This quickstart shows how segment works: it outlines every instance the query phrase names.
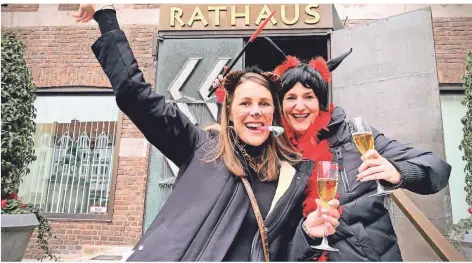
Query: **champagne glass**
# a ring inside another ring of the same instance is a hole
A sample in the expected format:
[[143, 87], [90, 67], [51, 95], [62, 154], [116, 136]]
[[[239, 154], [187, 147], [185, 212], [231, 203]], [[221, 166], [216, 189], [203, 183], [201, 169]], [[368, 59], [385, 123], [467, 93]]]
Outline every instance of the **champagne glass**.
[[[353, 140], [358, 149], [363, 156], [367, 151], [371, 149], [375, 149], [374, 146], [374, 140], [372, 131], [365, 117], [359, 116], [360, 117], [355, 117], [352, 121], [350, 126]], [[369, 196], [370, 197], [386, 195], [392, 193], [389, 191], [385, 191], [385, 190], [377, 179], [377, 192]]]
[[[336, 195], [337, 191], [339, 170], [338, 169], [338, 165], [336, 162], [324, 161], [319, 161], [317, 169], [317, 175], [318, 193], [322, 203], [322, 207], [328, 208], [329, 206], [328, 202], [334, 199]], [[332, 251], [340, 251], [337, 249], [329, 246], [327, 238], [326, 228], [326, 224], [329, 224], [329, 222], [324, 222], [324, 235], [321, 244], [317, 246], [312, 246], [312, 248], [323, 250]]]

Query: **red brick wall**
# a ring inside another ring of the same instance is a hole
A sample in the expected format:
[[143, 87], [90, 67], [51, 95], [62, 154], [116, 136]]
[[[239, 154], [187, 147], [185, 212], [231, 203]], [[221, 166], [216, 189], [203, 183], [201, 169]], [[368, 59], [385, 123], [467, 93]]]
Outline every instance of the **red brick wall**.
[[466, 56], [467, 51], [472, 50], [472, 17], [464, 18], [434, 18], [434, 33], [437, 65], [438, 69], [438, 78], [440, 83], [463, 83], [462, 77], [465, 75], [465, 64], [464, 60]]
[[125, 117], [122, 124], [122, 136], [126, 138], [145, 138], [143, 134], [139, 131], [131, 120], [126, 116]]
[[[82, 86], [111, 87], [109, 82], [91, 50], [91, 46], [100, 35], [100, 33], [97, 26], [85, 26], [69, 27], [66, 26], [62, 27], [34, 27], [20, 28], [16, 29], [22, 37], [27, 47], [26, 52], [26, 61], [31, 70], [34, 82], [38, 88], [47, 87]], [[130, 44], [147, 81], [154, 83], [155, 68], [151, 52], [153, 34], [157, 31], [157, 26], [140, 25], [122, 26], [130, 42]]]
[[[464, 61], [467, 51], [472, 49], [472, 17], [459, 17], [455, 18], [433, 18], [433, 27], [436, 55], [436, 59], [439, 83], [463, 83], [462, 78], [465, 73], [465, 65]], [[357, 25], [369, 23], [376, 20], [348, 20], [346, 27], [352, 27]]]
[[[100, 246], [134, 246], [141, 235], [142, 231], [146, 182], [148, 171], [148, 156], [144, 157], [120, 157], [116, 187], [113, 218], [112, 223], [52, 221], [52, 227], [57, 239], [52, 241], [53, 252], [63, 257], [69, 254], [82, 254], [87, 247]], [[63, 86], [110, 86], [109, 82], [92, 53], [90, 47], [99, 36], [99, 29], [95, 26], [78, 27], [39, 27], [17, 28], [27, 47], [26, 57], [27, 63], [33, 74], [33, 80], [38, 87]], [[156, 26], [134, 25], [130, 26], [122, 26], [129, 40], [135, 55], [147, 81], [154, 84], [155, 66], [151, 53], [153, 33], [157, 30]], [[144, 138], [141, 132], [133, 125], [126, 115], [122, 125], [122, 138]], [[35, 234], [30, 242], [25, 258], [34, 258], [40, 251], [36, 245]]]
[[[39, 5], [40, 4], [8, 4], [8, 6], [6, 7], [2, 7], [2, 11], [9, 12], [31, 12], [38, 11]], [[61, 11], [74, 11], [79, 9], [79, 4], [59, 4], [58, 10]], [[132, 4], [132, 8], [137, 9], [158, 9], [160, 5], [161, 4]]]
[[61, 11], [74, 11], [79, 9], [80, 4], [59, 4], [58, 6], [58, 10]]
[[1, 11], [4, 12], [33, 12], [38, 11], [39, 7], [39, 4], [9, 4], [5, 7], [1, 6]]
[[136, 9], [155, 9], [159, 8], [160, 4], [133, 4], [133, 8]]

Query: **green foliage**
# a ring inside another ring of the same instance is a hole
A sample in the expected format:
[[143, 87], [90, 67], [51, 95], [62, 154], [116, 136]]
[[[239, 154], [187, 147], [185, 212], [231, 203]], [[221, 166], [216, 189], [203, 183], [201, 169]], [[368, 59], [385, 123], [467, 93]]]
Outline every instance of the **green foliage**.
[[32, 162], [36, 159], [32, 137], [35, 131], [35, 125], [34, 120], [36, 116], [36, 111], [34, 107], [34, 102], [36, 97], [35, 92], [36, 88], [32, 81], [32, 77], [25, 60], [25, 46], [21, 39], [12, 31], [4, 31], [1, 36], [1, 105], [2, 103], [1, 114], [2, 125], [1, 132], [1, 157], [2, 199], [4, 199], [12, 192], [17, 192], [22, 177], [30, 172], [28, 166]]
[[458, 223], [453, 225], [447, 236], [448, 236], [449, 241], [457, 248], [459, 248], [459, 241], [463, 240], [464, 238], [465, 233], [469, 233], [470, 230], [471, 232], [472, 226], [472, 217], [468, 217], [468, 218], [461, 219]]
[[16, 195], [22, 176], [27, 175], [30, 171], [28, 167], [36, 158], [34, 150], [33, 136], [35, 132], [36, 128], [34, 120], [36, 116], [36, 110], [34, 106], [36, 87], [32, 81], [32, 77], [25, 60], [25, 46], [21, 39], [12, 31], [2, 31], [1, 38], [1, 101], [2, 105], [1, 112], [1, 119], [2, 123], [1, 132], [1, 173], [2, 183], [1, 202], [1, 214], [21, 214], [34, 213], [39, 221], [37, 240], [38, 246], [42, 249], [42, 253], [37, 257], [41, 260], [47, 258], [54, 260], [58, 260], [49, 247], [49, 239], [53, 237], [50, 225], [47, 219], [41, 214], [39, 209], [30, 204], [23, 204]]
[[[466, 115], [461, 119], [463, 134], [463, 138], [459, 147], [464, 153], [462, 159], [466, 162], [464, 170], [465, 174], [465, 181], [466, 201], [469, 206], [468, 212], [472, 214], [472, 51], [468, 51], [465, 61], [466, 72], [463, 78], [465, 92], [465, 96], [461, 103], [467, 108]], [[458, 223], [453, 225], [448, 235], [449, 239], [457, 248], [459, 244], [458, 241], [463, 240], [465, 233], [471, 233], [472, 229], [472, 217], [470, 216], [467, 218], [461, 219]]]
[[463, 138], [459, 147], [459, 149], [463, 151], [464, 155], [463, 155], [462, 159], [466, 162], [464, 171], [466, 176], [465, 177], [465, 181], [466, 201], [469, 206], [472, 206], [472, 51], [469, 51], [466, 58], [466, 73], [463, 78], [464, 82], [465, 96], [461, 103], [467, 108], [466, 114], [461, 121], [463, 125]]
[[41, 259], [48, 258], [52, 260], [58, 261], [58, 259], [53, 253], [49, 246], [49, 240], [56, 237], [52, 235], [52, 230], [46, 217], [41, 214], [39, 209], [30, 204], [23, 204], [18, 198], [15, 192], [12, 192], [8, 198], [2, 200], [1, 205], [1, 214], [27, 214], [34, 213], [38, 219], [39, 223], [37, 235], [37, 244], [42, 251], [42, 253], [38, 254], [37, 257], [40, 261]]
[[52, 250], [49, 246], [49, 239], [57, 237], [53, 236], [51, 227], [46, 217], [41, 214], [39, 209], [28, 203], [25, 208], [25, 209], [35, 214], [39, 222], [38, 230], [37, 235], [37, 244], [42, 251], [41, 253], [36, 256], [41, 260], [45, 258], [49, 258], [49, 260], [53, 260], [58, 261], [59, 259], [53, 254]]

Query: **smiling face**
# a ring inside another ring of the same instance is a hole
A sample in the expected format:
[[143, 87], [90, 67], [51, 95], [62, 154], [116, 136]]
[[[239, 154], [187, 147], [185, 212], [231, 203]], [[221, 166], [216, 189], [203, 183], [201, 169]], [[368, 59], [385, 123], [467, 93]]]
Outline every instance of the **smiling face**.
[[308, 129], [311, 123], [315, 122], [320, 110], [319, 105], [318, 99], [315, 94], [311, 88], [306, 88], [298, 81], [283, 97], [283, 112], [285, 117], [292, 128], [297, 134], [304, 134]]
[[277, 179], [279, 174], [279, 164], [280, 160], [292, 163], [298, 163], [302, 158], [285, 136], [274, 137], [269, 131], [256, 128], [261, 126], [280, 125], [282, 118], [281, 107], [276, 92], [283, 87], [279, 77], [269, 72], [263, 72], [255, 66], [242, 71], [234, 71], [229, 73], [224, 80], [223, 84], [226, 91], [219, 117], [219, 129], [217, 134], [213, 133], [218, 138], [215, 144], [204, 158], [206, 163], [211, 163], [221, 159], [229, 171], [236, 176], [247, 176], [244, 166], [244, 160], [240, 159], [237, 142], [242, 141], [246, 144], [263, 148], [259, 156], [262, 160], [256, 168], [258, 173], [264, 177], [262, 181], [272, 181]]
[[274, 102], [271, 93], [266, 87], [261, 84], [251, 80], [247, 80], [236, 87], [230, 109], [230, 119], [233, 123], [236, 133], [241, 140], [247, 144], [254, 146], [258, 146], [264, 143], [269, 136], [270, 132], [267, 130], [260, 130], [259, 127], [272, 125], [274, 112]]

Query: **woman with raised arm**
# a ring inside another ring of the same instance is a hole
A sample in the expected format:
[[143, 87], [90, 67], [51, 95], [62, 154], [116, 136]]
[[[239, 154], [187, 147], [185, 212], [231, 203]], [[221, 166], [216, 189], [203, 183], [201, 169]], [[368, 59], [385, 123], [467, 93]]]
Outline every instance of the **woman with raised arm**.
[[[127, 261], [297, 261], [317, 258], [321, 251], [310, 248], [313, 238], [322, 237], [326, 228], [331, 235], [338, 224], [338, 201], [332, 202], [329, 207], [317, 209], [304, 218], [302, 212], [303, 191], [314, 166], [311, 161], [302, 161], [290, 145], [285, 136], [276, 137], [267, 130], [269, 126], [281, 125], [281, 110], [276, 91], [282, 87], [279, 77], [269, 72], [263, 72], [255, 68], [232, 72], [223, 82], [227, 93], [223, 103], [220, 128], [203, 130], [191, 123], [184, 114], [175, 107], [165, 102], [164, 96], [155, 93], [150, 84], [145, 82], [124, 32], [119, 28], [115, 9], [102, 9], [95, 12], [94, 5], [82, 4], [76, 17], [78, 22], [86, 22], [94, 18], [98, 23], [101, 35], [91, 48], [112, 85], [118, 106], [133, 122], [151, 143], [180, 168], [172, 193], [147, 231], [136, 246]], [[310, 229], [310, 233], [303, 231], [302, 225]]]

